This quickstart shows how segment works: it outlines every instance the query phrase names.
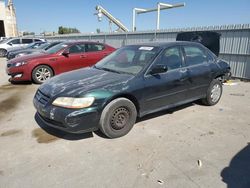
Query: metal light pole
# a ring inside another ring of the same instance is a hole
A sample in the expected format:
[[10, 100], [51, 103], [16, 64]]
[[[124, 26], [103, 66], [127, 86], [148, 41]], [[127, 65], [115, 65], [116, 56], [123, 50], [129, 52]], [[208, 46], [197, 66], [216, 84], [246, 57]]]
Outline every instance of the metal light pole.
[[135, 31], [136, 29], [136, 16], [137, 14], [141, 14], [151, 12], [157, 11], [157, 20], [156, 29], [159, 30], [160, 28], [160, 11], [163, 10], [174, 8], [177, 8], [185, 6], [185, 3], [173, 4], [175, 5], [164, 3], [158, 3], [157, 6], [157, 8], [148, 9], [134, 8], [133, 11], [133, 26], [132, 30]]

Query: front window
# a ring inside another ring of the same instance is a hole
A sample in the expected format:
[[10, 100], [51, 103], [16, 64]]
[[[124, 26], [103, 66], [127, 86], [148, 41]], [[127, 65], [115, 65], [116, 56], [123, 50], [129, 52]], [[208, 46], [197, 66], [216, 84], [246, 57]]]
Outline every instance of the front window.
[[155, 65], [161, 64], [162, 65], [166, 65], [168, 69], [168, 70], [172, 70], [180, 68], [182, 65], [182, 58], [179, 47], [171, 47], [169, 48], [168, 48], [158, 57], [156, 62]]
[[66, 48], [67, 46], [68, 48], [68, 45], [64, 43], [61, 43], [47, 50], [46, 53], [51, 54], [57, 53], [58, 52]]
[[81, 53], [85, 52], [85, 45], [83, 44], [78, 44], [71, 46], [69, 49], [69, 53], [72, 54]]
[[14, 39], [10, 41], [9, 40], [8, 44], [20, 44], [20, 39]]
[[160, 48], [156, 47], [144, 46], [128, 46], [117, 50], [110, 55], [105, 58], [95, 65], [96, 68], [119, 73], [136, 74], [137, 74], [143, 69], [151, 63], [160, 51]]

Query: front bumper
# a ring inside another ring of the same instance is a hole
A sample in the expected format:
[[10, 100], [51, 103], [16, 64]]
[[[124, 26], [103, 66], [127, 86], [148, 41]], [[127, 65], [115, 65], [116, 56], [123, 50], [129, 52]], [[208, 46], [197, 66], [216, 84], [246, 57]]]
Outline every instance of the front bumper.
[[70, 109], [59, 107], [54, 106], [51, 104], [43, 104], [44, 102], [42, 98], [41, 101], [35, 96], [33, 103], [37, 111], [38, 118], [47, 126], [62, 130], [66, 132], [73, 133], [82, 133], [94, 131], [98, 129], [98, 126], [100, 117], [100, 113], [99, 113], [97, 108], [95, 107], [91, 107], [83, 109]]
[[9, 60], [14, 59], [16, 55], [17, 54], [14, 54], [10, 52], [9, 51], [6, 55], [6, 58]]
[[10, 77], [11, 75], [10, 81], [31, 81], [31, 72], [28, 66], [26, 65], [18, 67], [14, 67], [9, 65], [10, 64], [7, 64], [6, 71], [6, 72]]

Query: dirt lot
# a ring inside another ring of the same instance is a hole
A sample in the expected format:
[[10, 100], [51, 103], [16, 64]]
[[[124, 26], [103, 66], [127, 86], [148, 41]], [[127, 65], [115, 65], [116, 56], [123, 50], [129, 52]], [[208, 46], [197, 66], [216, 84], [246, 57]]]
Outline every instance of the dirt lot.
[[213, 188], [226, 187], [250, 187], [250, 83], [239, 82], [235, 81], [237, 85], [231, 86], [224, 86], [224, 93], [220, 102], [215, 107], [208, 107], [197, 104], [189, 104], [176, 109], [151, 115], [141, 119], [127, 136], [112, 140], [104, 138], [99, 134], [94, 133], [78, 135], [67, 134], [49, 129], [43, 130], [35, 120], [35, 110], [31, 101], [38, 86], [33, 84], [12, 85], [8, 83], [5, 71], [5, 59], [0, 59], [0, 187], [12, 188], [17, 187], [103, 187], [111, 188], [124, 187], [171, 187], [191, 188], [198, 187], [209, 187]]

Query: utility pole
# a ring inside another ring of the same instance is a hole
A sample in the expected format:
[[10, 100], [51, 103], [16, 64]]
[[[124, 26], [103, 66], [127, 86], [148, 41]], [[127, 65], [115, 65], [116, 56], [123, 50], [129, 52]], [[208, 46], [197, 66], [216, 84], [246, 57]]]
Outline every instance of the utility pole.
[[163, 10], [174, 8], [177, 8], [185, 6], [185, 3], [173, 4], [175, 5], [164, 3], [158, 3], [157, 6], [157, 8], [148, 9], [138, 8], [134, 8], [133, 11], [133, 21], [132, 30], [135, 31], [136, 29], [136, 16], [137, 14], [141, 14], [151, 12], [157, 11], [157, 15], [156, 30], [159, 30], [160, 28], [160, 11]]

